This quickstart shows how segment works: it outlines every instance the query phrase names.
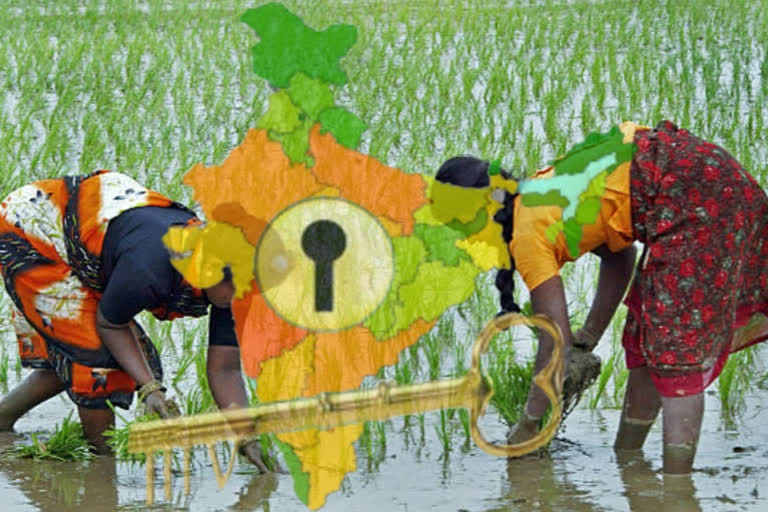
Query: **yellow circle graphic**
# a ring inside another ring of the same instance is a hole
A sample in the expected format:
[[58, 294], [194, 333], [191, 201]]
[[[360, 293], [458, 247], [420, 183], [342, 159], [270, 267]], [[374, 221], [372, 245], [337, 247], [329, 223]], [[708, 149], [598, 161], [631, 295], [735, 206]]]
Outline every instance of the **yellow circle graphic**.
[[279, 213], [264, 231], [256, 251], [256, 276], [266, 302], [280, 317], [294, 325], [313, 331], [338, 331], [360, 324], [383, 302], [389, 290], [394, 272], [394, 258], [392, 244], [388, 234], [375, 216], [356, 204], [339, 198], [319, 197], [298, 202]]

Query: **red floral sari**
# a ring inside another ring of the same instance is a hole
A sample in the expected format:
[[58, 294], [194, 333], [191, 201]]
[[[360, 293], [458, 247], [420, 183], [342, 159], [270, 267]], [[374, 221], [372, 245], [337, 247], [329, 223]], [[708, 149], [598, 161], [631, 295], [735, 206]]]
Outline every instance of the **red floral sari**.
[[636, 133], [635, 140], [638, 147], [629, 173], [634, 236], [646, 245], [646, 252], [626, 301], [629, 311], [623, 339], [629, 368], [647, 365], [660, 393], [665, 396], [682, 396], [699, 393], [719, 375], [730, 353], [768, 338], [768, 322], [757, 322], [737, 340], [734, 334], [757, 314], [768, 315], [768, 198], [763, 190], [730, 154], [716, 145], [703, 141], [665, 120], [653, 130]]

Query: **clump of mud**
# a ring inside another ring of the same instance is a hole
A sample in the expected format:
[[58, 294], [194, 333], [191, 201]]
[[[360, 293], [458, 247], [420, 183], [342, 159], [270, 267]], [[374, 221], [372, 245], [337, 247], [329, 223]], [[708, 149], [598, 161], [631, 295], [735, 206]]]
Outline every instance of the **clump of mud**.
[[581, 398], [582, 394], [593, 384], [600, 374], [601, 368], [601, 361], [599, 357], [590, 351], [584, 350], [573, 346], [570, 356], [563, 385], [563, 412], [564, 416], [570, 413], [576, 406]]

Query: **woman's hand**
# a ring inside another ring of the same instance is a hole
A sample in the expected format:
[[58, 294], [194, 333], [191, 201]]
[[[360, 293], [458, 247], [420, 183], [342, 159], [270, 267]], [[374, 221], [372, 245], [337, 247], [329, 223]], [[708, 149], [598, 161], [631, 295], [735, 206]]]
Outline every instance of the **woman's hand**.
[[157, 414], [163, 419], [171, 417], [173, 416], [166, 401], [164, 392], [160, 390], [157, 390], [147, 395], [144, 399], [145, 409], [145, 414]]
[[[242, 441], [238, 450], [241, 456], [245, 457], [250, 463], [258, 468], [261, 473], [269, 473], [273, 471], [263, 460], [261, 445], [257, 437]], [[282, 473], [284, 472], [280, 466], [275, 462], [276, 466], [273, 472]]]

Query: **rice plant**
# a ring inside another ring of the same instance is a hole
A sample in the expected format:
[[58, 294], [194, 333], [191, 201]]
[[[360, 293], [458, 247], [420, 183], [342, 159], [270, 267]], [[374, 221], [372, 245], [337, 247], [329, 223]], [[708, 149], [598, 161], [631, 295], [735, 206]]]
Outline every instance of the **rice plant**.
[[146, 455], [143, 453], [132, 453], [128, 451], [128, 445], [130, 426], [135, 423], [139, 423], [161, 419], [158, 414], [148, 414], [138, 416], [132, 420], [128, 420], [110, 405], [115, 415], [122, 425], [105, 431], [104, 434], [107, 439], [107, 443], [111, 448], [115, 457], [120, 461], [129, 463], [132, 465], [137, 464], [142, 465], [146, 463]]
[[7, 388], [8, 379], [9, 361], [9, 357], [7, 352], [4, 346], [2, 346], [2, 350], [0, 353], [0, 385], [3, 389]]
[[11, 451], [14, 456], [22, 458], [31, 458], [38, 460], [79, 461], [88, 460], [93, 457], [90, 447], [83, 433], [81, 424], [77, 421], [72, 419], [72, 411], [61, 423], [56, 425], [53, 432], [47, 436], [38, 432], [31, 434], [31, 444], [16, 445]]
[[488, 356], [487, 373], [493, 384], [494, 392], [491, 402], [503, 421], [509, 425], [516, 423], [521, 415], [525, 405], [533, 376], [534, 362], [533, 358], [522, 364], [517, 361], [511, 334], [507, 333], [499, 335], [492, 341]]
[[442, 457], [447, 458], [452, 450], [451, 427], [450, 428], [449, 410], [440, 410], [438, 414], [439, 420], [435, 427], [435, 431], [439, 439], [442, 450]]
[[[287, 0], [286, 5], [316, 28], [340, 21], [358, 26], [359, 42], [342, 62], [350, 80], [343, 92], [345, 105], [370, 124], [360, 149], [407, 172], [433, 173], [445, 156], [462, 153], [501, 158], [506, 166], [526, 176], [588, 134], [626, 119], [653, 124], [665, 116], [703, 137], [725, 145], [765, 186], [768, 178], [768, 152], [762, 144], [768, 117], [763, 106], [768, 95], [768, 62], [764, 55], [766, 10], [761, 2], [708, 1], [706, 10], [691, 0], [652, 2], [596, 2], [457, 2], [449, 8], [433, 0], [365, 5]], [[0, 18], [5, 43], [0, 48], [0, 83], [6, 94], [0, 101], [0, 190], [3, 194], [31, 180], [108, 168], [124, 172], [191, 207], [192, 191], [180, 182], [183, 175], [194, 162], [220, 163], [261, 114], [269, 88], [252, 73], [249, 48], [257, 38], [232, 18], [251, 5], [240, 0], [217, 4], [202, 2], [183, 6], [186, 14], [170, 27], [167, 10], [124, 9], [123, 3], [88, 4], [69, 0], [36, 4], [34, 9], [19, 9], [20, 3], [11, 0]], [[203, 350], [194, 347], [204, 329], [148, 318], [147, 330], [163, 355], [176, 354], [179, 368], [173, 379], [187, 414], [215, 408], [205, 375]], [[442, 321], [434, 332], [404, 353], [392, 371], [400, 384], [464, 374], [467, 336], [448, 339]], [[494, 406], [507, 422], [515, 422], [531, 381], [532, 362], [519, 364], [510, 340], [495, 342], [488, 367], [496, 389]], [[627, 373], [615, 328], [601, 376], [588, 395], [590, 407], [616, 407], [626, 383]], [[477, 333], [499, 310], [491, 273], [479, 276], [474, 296], [457, 308], [456, 330]], [[733, 355], [717, 384], [724, 411], [737, 411], [749, 383], [752, 354], [745, 352]], [[569, 292], [569, 309], [577, 326], [585, 315], [589, 269], [563, 269]], [[443, 415], [422, 415], [404, 420], [424, 439], [425, 423], [435, 421], [448, 440], [457, 413], [445, 410]], [[384, 425], [371, 427], [371, 447], [380, 447]], [[0, 354], [0, 382], [8, 380], [9, 355]], [[466, 410], [457, 415], [466, 438], [468, 432]], [[197, 377], [184, 382], [194, 362]], [[170, 9], [180, 9], [180, 2], [168, 2]], [[757, 384], [768, 387], [768, 373]], [[613, 34], [631, 34], [635, 37], [617, 38]]]
[[748, 347], [731, 355], [717, 380], [717, 388], [721, 406], [721, 414], [723, 421], [727, 424], [732, 424], [743, 407], [745, 394], [754, 384], [756, 378], [755, 361], [755, 347]]

